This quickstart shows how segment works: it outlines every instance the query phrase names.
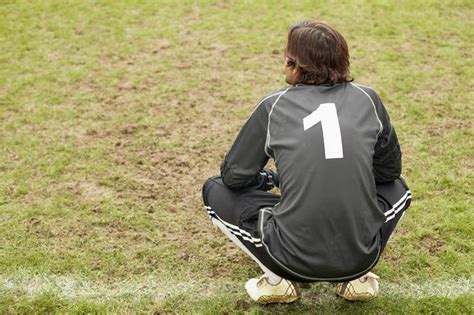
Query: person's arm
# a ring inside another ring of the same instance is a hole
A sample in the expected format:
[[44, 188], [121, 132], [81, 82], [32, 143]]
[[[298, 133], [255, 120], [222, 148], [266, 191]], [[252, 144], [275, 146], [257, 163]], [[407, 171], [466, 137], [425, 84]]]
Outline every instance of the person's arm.
[[272, 188], [272, 183], [274, 186], [278, 179], [276, 172], [263, 168], [269, 160], [264, 150], [267, 135], [268, 117], [267, 105], [265, 107], [265, 101], [269, 102], [276, 97], [270, 97], [265, 99], [258, 105], [250, 117], [240, 131], [230, 150], [225, 157], [221, 165], [221, 176], [224, 184], [229, 187], [234, 189], [252, 186], [256, 186], [258, 189], [267, 190]]
[[382, 102], [376, 94], [375, 103], [378, 115], [383, 127], [383, 131], [379, 136], [376, 144], [373, 159], [373, 171], [376, 183], [380, 183], [391, 182], [399, 178], [401, 173], [402, 163], [400, 146], [398, 140], [397, 135], [393, 126], [390, 121], [389, 116]]

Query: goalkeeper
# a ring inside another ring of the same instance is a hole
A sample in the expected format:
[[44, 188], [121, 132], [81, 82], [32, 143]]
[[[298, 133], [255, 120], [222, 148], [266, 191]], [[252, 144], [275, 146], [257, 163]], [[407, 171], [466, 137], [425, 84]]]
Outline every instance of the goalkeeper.
[[[371, 271], [379, 259], [393, 230], [411, 202], [411, 193], [401, 177], [401, 153], [396, 133], [381, 99], [372, 88], [353, 83], [349, 75], [349, 55], [346, 41], [335, 29], [320, 21], [303, 21], [290, 27], [285, 55], [285, 72], [288, 86], [263, 97], [241, 130], [221, 166], [221, 176], [210, 178], [203, 186], [203, 198], [210, 218], [226, 235], [256, 261], [264, 273], [261, 277], [249, 280], [244, 287], [252, 299], [260, 303], [289, 303], [299, 298], [300, 292], [297, 282], [329, 281], [338, 283], [336, 293], [348, 300], [369, 300], [378, 295], [378, 277]], [[270, 158], [275, 161], [276, 171], [264, 167]], [[278, 186], [282, 195], [268, 191]]]

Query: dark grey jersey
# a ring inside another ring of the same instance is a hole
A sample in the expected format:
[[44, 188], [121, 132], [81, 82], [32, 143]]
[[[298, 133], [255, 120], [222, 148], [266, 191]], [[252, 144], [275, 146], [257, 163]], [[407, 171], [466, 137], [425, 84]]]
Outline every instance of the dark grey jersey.
[[386, 111], [379, 97], [371, 88], [351, 83], [342, 83], [332, 86], [300, 85], [283, 89], [269, 95], [260, 102], [242, 129], [222, 164], [221, 173], [224, 183], [231, 188], [240, 188], [252, 185], [270, 157], [274, 159], [278, 174], [281, 197], [280, 203], [272, 208], [260, 210], [259, 229], [262, 242], [274, 260], [296, 275], [313, 280], [335, 280], [367, 271], [375, 264], [380, 252], [380, 229], [386, 218], [377, 205], [376, 182], [393, 182], [401, 173], [401, 155], [397, 138]]

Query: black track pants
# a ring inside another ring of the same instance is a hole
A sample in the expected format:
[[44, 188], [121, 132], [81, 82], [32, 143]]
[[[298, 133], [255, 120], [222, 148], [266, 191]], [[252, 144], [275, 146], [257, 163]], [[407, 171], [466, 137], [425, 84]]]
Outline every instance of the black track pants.
[[[296, 278], [281, 268], [270, 256], [265, 248], [262, 244], [258, 228], [258, 220], [260, 209], [270, 207], [272, 207], [280, 201], [279, 195], [252, 187], [240, 189], [231, 189], [224, 185], [220, 177], [210, 177], [203, 186], [203, 200], [209, 216], [212, 220], [218, 220], [228, 229], [230, 233], [234, 234], [239, 240], [252, 254], [262, 264], [274, 273], [286, 279], [302, 282], [307, 282], [307, 280]], [[382, 246], [380, 253], [382, 253], [392, 233], [404, 212], [409, 206], [410, 202], [410, 198], [402, 198], [410, 193], [404, 181], [401, 178], [391, 183], [377, 185], [377, 192], [379, 208], [386, 214], [386, 222], [380, 230]], [[399, 201], [405, 199], [405, 201], [402, 205]]]

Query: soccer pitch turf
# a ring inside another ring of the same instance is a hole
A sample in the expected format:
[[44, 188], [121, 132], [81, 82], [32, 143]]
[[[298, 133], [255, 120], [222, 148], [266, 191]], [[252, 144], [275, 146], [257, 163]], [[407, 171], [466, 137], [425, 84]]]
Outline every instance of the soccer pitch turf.
[[[0, 313], [285, 313], [468, 313], [473, 311], [473, 165], [473, 66], [474, 6], [471, 1], [202, 1], [5, 1], [0, 1], [0, 205]], [[403, 154], [403, 173], [414, 195], [412, 205], [397, 229], [374, 272], [381, 277], [381, 296], [369, 303], [349, 303], [335, 297], [333, 285], [319, 282], [303, 287], [303, 298], [292, 305], [262, 307], [251, 302], [242, 287], [248, 278], [260, 274], [257, 266], [210, 225], [201, 200], [201, 187], [206, 178], [217, 173], [220, 161], [260, 97], [285, 85], [282, 65], [287, 26], [304, 18], [322, 19], [337, 28], [347, 39], [351, 56], [351, 71], [356, 83], [372, 86], [379, 92], [396, 127]]]

